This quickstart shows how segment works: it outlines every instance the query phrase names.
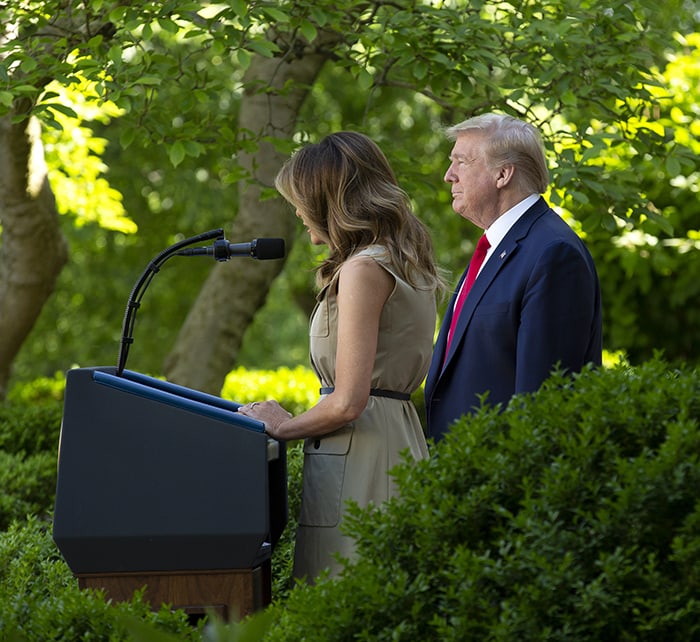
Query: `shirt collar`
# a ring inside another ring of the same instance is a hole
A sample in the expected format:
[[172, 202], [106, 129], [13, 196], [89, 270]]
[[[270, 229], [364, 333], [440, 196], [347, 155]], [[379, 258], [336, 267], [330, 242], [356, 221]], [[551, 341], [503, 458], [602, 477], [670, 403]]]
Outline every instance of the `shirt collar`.
[[490, 244], [490, 248], [486, 258], [490, 256], [491, 252], [496, 248], [519, 218], [539, 199], [539, 194], [531, 194], [498, 217], [485, 232], [485, 233]]

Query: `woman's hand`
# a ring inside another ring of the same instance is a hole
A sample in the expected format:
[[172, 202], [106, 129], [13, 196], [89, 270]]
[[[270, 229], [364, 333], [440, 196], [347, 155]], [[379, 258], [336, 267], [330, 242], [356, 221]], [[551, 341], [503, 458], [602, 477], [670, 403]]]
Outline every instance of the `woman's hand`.
[[269, 400], [261, 402], [254, 402], [240, 406], [237, 411], [241, 414], [263, 422], [265, 425], [265, 433], [281, 441], [285, 439], [284, 432], [281, 428], [282, 424], [290, 419], [293, 415], [286, 410], [275, 400]]

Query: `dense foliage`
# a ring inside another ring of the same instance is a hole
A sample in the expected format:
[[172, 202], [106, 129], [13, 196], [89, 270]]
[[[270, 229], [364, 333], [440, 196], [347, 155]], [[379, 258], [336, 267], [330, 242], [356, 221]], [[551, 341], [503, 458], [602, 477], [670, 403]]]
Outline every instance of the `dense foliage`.
[[8, 402], [0, 407], [0, 486], [2, 490], [0, 497], [0, 530], [6, 529], [14, 519], [22, 519], [29, 514], [44, 515], [52, 508], [56, 482], [57, 452], [62, 410], [60, 403], [56, 401], [31, 403], [23, 402]]
[[[288, 574], [293, 542], [293, 521], [276, 553], [275, 604], [243, 625], [213, 621], [194, 630], [181, 614], [151, 613], [136, 594], [131, 603], [110, 607], [99, 594], [81, 592], [50, 538], [50, 522], [44, 517], [18, 517], [0, 536], [0, 640], [135, 640], [172, 642], [176, 640], [347, 640], [572, 641], [685, 641], [700, 637], [700, 371], [655, 359], [636, 367], [625, 365], [585, 371], [572, 380], [556, 373], [537, 394], [515, 399], [506, 409], [483, 408], [477, 415], [459, 422], [445, 441], [433, 447], [433, 457], [417, 465], [400, 466], [395, 473], [403, 495], [380, 509], [355, 510], [347, 529], [359, 542], [359, 556], [338, 580], [321, 579], [315, 587], [292, 586]], [[306, 371], [286, 371], [277, 380], [270, 372], [244, 376], [241, 370], [230, 376], [228, 386], [249, 399], [281, 394], [288, 381], [287, 405], [304, 407]], [[61, 382], [51, 381], [14, 391], [12, 405], [56, 394]], [[301, 460], [299, 449], [294, 446], [290, 471], [290, 500], [296, 513]], [[0, 425], [4, 448], [19, 438], [7, 413]], [[44, 431], [46, 445], [56, 433], [55, 415], [48, 414]], [[270, 387], [245, 390], [245, 383], [257, 379]]]
[[[27, 380], [75, 365], [114, 365], [127, 294], [147, 262], [172, 241], [213, 227], [228, 226], [237, 242], [238, 204], [239, 144], [251, 142], [236, 128], [242, 104], [241, 74], [257, 56], [280, 56], [279, 48], [317, 37], [326, 29], [338, 29], [344, 36], [299, 113], [294, 136], [282, 141], [288, 147], [342, 128], [362, 129], [382, 144], [421, 216], [432, 229], [440, 262], [455, 278], [471, 252], [476, 231], [452, 212], [442, 178], [449, 149], [440, 128], [478, 111], [501, 109], [535, 120], [545, 131], [554, 181], [552, 199], [582, 227], [598, 264], [604, 289], [606, 348], [627, 350], [635, 364], [661, 348], [672, 358], [697, 359], [696, 289], [698, 149], [697, 0], [673, 0], [662, 13], [650, 0], [602, 2], [350, 3], [341, 8], [331, 1], [231, 3], [192, 21], [200, 2], [89, 3], [87, 18], [110, 17], [117, 32], [96, 32], [80, 58], [46, 56], [43, 27], [56, 16], [67, 20], [86, 8], [79, 2], [68, 17], [57, 0], [0, 6], [8, 26], [16, 16], [27, 28], [3, 44], [9, 53], [0, 103], [8, 109], [16, 95], [39, 95], [38, 83], [50, 77], [76, 81], [68, 93], [54, 82], [39, 103], [38, 115], [65, 128], [63, 133], [48, 129], [44, 137], [50, 173], [72, 259], [16, 362], [15, 380]], [[306, 363], [306, 317], [313, 298], [311, 271], [315, 256], [304, 246], [294, 247], [287, 266], [246, 335], [235, 365], [269, 368]], [[182, 322], [213, 265], [209, 262], [179, 258], [169, 263], [152, 284], [139, 315], [131, 364], [138, 370], [159, 375]], [[109, 100], [96, 109], [96, 87], [83, 84], [84, 77], [93, 78]], [[274, 43], [263, 36], [270, 23], [285, 33]], [[115, 194], [107, 192], [94, 171], [99, 162]], [[262, 220], [271, 204], [261, 199], [254, 216]], [[136, 225], [116, 224], [116, 209]]]
[[456, 426], [449, 437], [436, 448], [430, 461], [398, 471], [403, 497], [378, 511], [356, 511], [350, 531], [359, 539], [361, 555], [340, 580], [320, 582], [316, 587], [297, 590], [280, 606], [270, 640], [451, 640], [586, 641], [687, 641], [700, 636], [700, 371], [670, 368], [654, 360], [640, 367], [585, 372], [572, 381], [556, 375], [535, 396], [514, 400], [502, 413], [488, 408]]
[[[335, 32], [332, 55], [295, 120], [294, 135], [275, 142], [283, 150], [341, 128], [361, 129], [380, 142], [435, 238], [439, 262], [455, 275], [471, 254], [474, 229], [452, 213], [441, 178], [448, 150], [441, 127], [490, 108], [531, 118], [544, 129], [555, 181], [549, 197], [592, 247], [604, 294], [606, 348], [624, 351], [636, 367], [584, 373], [573, 382], [556, 377], [531, 399], [522, 399], [501, 413], [488, 409], [458, 427], [427, 463], [397, 472], [405, 495], [382, 511], [357, 512], [352, 527], [362, 554], [342, 580], [294, 590], [289, 577], [302, 462], [298, 443], [290, 448], [290, 524], [275, 554], [273, 592], [280, 605], [257, 619], [258, 633], [274, 617], [269, 639], [612, 640], [688, 640], [700, 637], [698, 373], [675, 362], [697, 363], [700, 340], [700, 234], [698, 224], [700, 42], [697, 0], [672, 0], [662, 13], [651, 0], [415, 3], [256, 0], [215, 5], [185, 1], [128, 3], [112, 0], [67, 4], [62, 0], [1, 3], [0, 110], [15, 127], [31, 109], [49, 128], [42, 137], [52, 185], [72, 259], [16, 362], [15, 380], [27, 381], [78, 365], [115, 365], [126, 297], [143, 268], [167, 244], [216, 226], [238, 231], [243, 156], [256, 151], [252, 133], [238, 128], [241, 108], [255, 83], [272, 98], [273, 87], [256, 79], [243, 90], [244, 73], [262, 59], [295, 64]], [[63, 375], [15, 388], [0, 413], [0, 641], [200, 639], [179, 614], [152, 614], [136, 595], [132, 604], [109, 606], [100, 595], [80, 592], [50, 537]], [[246, 336], [236, 363], [255, 368], [287, 367], [276, 373], [237, 370], [225, 381], [222, 395], [241, 402], [274, 396], [295, 413], [314, 401], [316, 381], [306, 370], [307, 332], [316, 251], [298, 242]], [[152, 284], [137, 323], [131, 368], [157, 375], [212, 263], [184, 258], [169, 263]], [[237, 627], [218, 627], [207, 639], [243, 640]], [[213, 309], [238, 297], [239, 281], [218, 300], [203, 302]], [[262, 199], [248, 218], [263, 220], [268, 204]], [[643, 363], [660, 349], [670, 361]]]
[[[603, 294], [605, 346], [610, 349], [623, 349], [634, 364], [649, 359], [660, 349], [668, 359], [697, 363], [700, 356], [697, 348], [700, 343], [700, 309], [697, 304], [700, 296], [700, 246], [698, 186], [700, 182], [700, 120], [698, 111], [700, 82], [700, 34], [693, 34], [686, 38], [678, 38], [679, 49], [669, 60], [664, 75], [672, 89], [671, 94], [662, 102], [653, 125], [658, 135], [671, 139], [688, 162], [682, 167], [671, 157], [632, 158], [619, 149], [603, 152], [598, 162], [634, 167], [639, 191], [647, 193], [670, 230], [666, 233], [655, 229], [653, 221], [636, 229], [620, 220], [614, 229], [588, 228], [584, 236], [596, 261]], [[660, 179], [665, 170], [675, 174], [668, 182]], [[613, 178], [609, 189], [614, 189], [617, 178]]]
[[183, 611], [173, 612], [165, 607], [154, 613], [137, 593], [131, 602], [112, 604], [99, 592], [81, 591], [58, 552], [50, 536], [50, 523], [32, 517], [26, 522], [14, 522], [0, 537], [0, 642], [75, 642], [79, 640], [118, 642], [133, 640], [129, 627], [132, 618], [148, 626], [153, 641], [166, 632], [177, 633], [177, 640], [201, 640], [199, 633], [190, 625]]

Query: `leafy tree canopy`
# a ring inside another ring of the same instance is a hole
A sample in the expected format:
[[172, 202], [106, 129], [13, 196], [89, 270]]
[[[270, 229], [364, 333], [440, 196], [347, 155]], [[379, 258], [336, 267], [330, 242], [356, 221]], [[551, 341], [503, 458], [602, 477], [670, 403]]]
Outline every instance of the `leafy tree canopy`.
[[[137, 7], [110, 0], [19, 2], [1, 6], [0, 17], [7, 36], [0, 42], [0, 114], [19, 124], [31, 114], [44, 122], [51, 178], [61, 211], [74, 221], [94, 221], [118, 234], [98, 230], [92, 223], [70, 232], [76, 268], [86, 275], [78, 291], [73, 285], [76, 273], [63, 280], [60, 330], [55, 311], [40, 322], [48, 339], [48, 353], [60, 352], [67, 332], [75, 334], [80, 323], [64, 311], [74, 309], [84, 319], [80, 302], [98, 295], [97, 314], [90, 325], [106, 333], [80, 361], [95, 362], [95, 348], [114, 350], [115, 332], [104, 327], [117, 301], [117, 317], [133, 277], [162, 246], [189, 233], [251, 217], [236, 200], [254, 183], [263, 199], [273, 195], [269, 179], [254, 181], [246, 159], [271, 142], [283, 159], [301, 141], [314, 140], [332, 130], [361, 127], [386, 149], [417, 209], [433, 230], [440, 263], [453, 270], [462, 264], [471, 249], [470, 230], [451, 214], [441, 182], [447, 150], [441, 128], [474, 114], [498, 109], [532, 120], [544, 132], [555, 186], [549, 196], [588, 239], [616, 237], [627, 232], [666, 238], [673, 230], [681, 241], [686, 235], [672, 205], [691, 193], [698, 151], [692, 148], [692, 123], [697, 121], [690, 92], [684, 105], [677, 83], [694, 81], [678, 61], [698, 46], [692, 37], [697, 3], [671, 0], [662, 14], [654, 1], [418, 2], [139, 2]], [[268, 122], [275, 122], [274, 98], [292, 96], [293, 82], [278, 86], [273, 82], [281, 70], [303, 63], [312, 55], [327, 60], [287, 136], [240, 127], [240, 109], [251, 97], [269, 106]], [[154, 358], [145, 369], [156, 371], [207, 269], [171, 266], [159, 279], [158, 289], [178, 291], [175, 313], [172, 304], [159, 303], [151, 325], [138, 330], [150, 338]], [[303, 247], [292, 252], [279, 289], [308, 308], [313, 259]], [[285, 324], [262, 314], [249, 335], [264, 344]], [[99, 293], [86, 277], [104, 256]], [[47, 339], [34, 341], [32, 355], [47, 355]], [[251, 73], [262, 59], [270, 75]], [[252, 359], [261, 351], [243, 349], [240, 359]], [[260, 201], [254, 215], [266, 217], [266, 204]], [[138, 228], [140, 235], [129, 240], [120, 235]], [[283, 301], [274, 314], [288, 314], [289, 308]], [[109, 187], [97, 172], [109, 170]]]
[[[670, 128], [657, 126], [654, 109], [667, 91], [655, 70], [663, 63], [670, 30], [682, 27], [692, 8], [677, 0], [668, 3], [662, 18], [654, 2], [549, 1], [545, 2], [349, 2], [338, 8], [330, 1], [204, 3], [179, 1], [138, 3], [132, 6], [109, 0], [67, 4], [59, 0], [7, 4], [0, 12], [16, 33], [2, 44], [0, 104], [7, 114], [20, 97], [28, 98], [28, 110], [14, 113], [17, 120], [33, 112], [49, 125], [62, 126], [56, 114], [76, 115], [75, 106], [46, 83], [47, 73], [66, 86], [94, 88], [93, 98], [83, 91], [86, 100], [110, 101], [121, 111], [125, 123], [120, 132], [121, 146], [163, 144], [173, 165], [217, 147], [230, 181], [240, 178], [235, 152], [250, 150], [257, 134], [237, 129], [229, 106], [246, 94], [270, 89], [244, 77], [254, 56], [278, 59], [280, 64], [291, 64], [311, 47], [323, 47], [322, 33], [335, 32], [332, 50], [333, 67], [345, 70], [365, 104], [365, 118], [371, 118], [383, 91], [394, 86], [424, 96], [441, 108], [440, 118], [445, 124], [483, 110], [500, 109], [528, 118], [543, 128], [554, 159], [556, 182], [577, 203], [602, 202], [599, 216], [612, 225], [612, 214], [637, 220], [642, 216], [656, 218], [646, 194], [633, 195], [634, 171], [621, 176], [620, 167], [598, 161], [608, 149], [628, 149], [634, 154], [662, 154], [672, 174], [690, 163]], [[159, 93], [177, 89], [177, 101], [158, 101]], [[292, 140], [274, 141], [289, 149]]]

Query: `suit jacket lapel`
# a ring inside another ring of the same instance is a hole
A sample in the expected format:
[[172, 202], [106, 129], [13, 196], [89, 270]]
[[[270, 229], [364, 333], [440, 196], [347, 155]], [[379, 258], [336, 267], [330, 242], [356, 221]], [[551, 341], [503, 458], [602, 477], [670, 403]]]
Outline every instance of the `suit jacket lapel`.
[[[511, 241], [507, 250], [502, 247], [507, 239], [504, 239], [482, 269], [468, 294], [461, 311], [451, 342], [449, 351], [444, 361], [443, 369], [449, 364], [470, 322], [472, 316], [477, 305], [507, 258], [517, 249], [517, 243]], [[443, 350], [446, 343], [443, 339]], [[444, 324], [441, 330], [445, 329]], [[449, 327], [449, 321], [446, 326]]]
[[[549, 208], [544, 199], [540, 198], [537, 202], [524, 213], [516, 222], [496, 248], [483, 267], [472, 287], [462, 308], [450, 347], [449, 352], [444, 360], [444, 367], [441, 367], [440, 372], [447, 366], [454, 355], [457, 346], [462, 339], [477, 305], [498, 273], [512, 255], [516, 252], [521, 240], [526, 237], [533, 223]], [[449, 327], [454, 299], [454, 294], [448, 308], [450, 313], [446, 316], [441, 328], [436, 347], [440, 349], [439, 354], [444, 354], [447, 330]], [[464, 281], [466, 270], [459, 282]]]

